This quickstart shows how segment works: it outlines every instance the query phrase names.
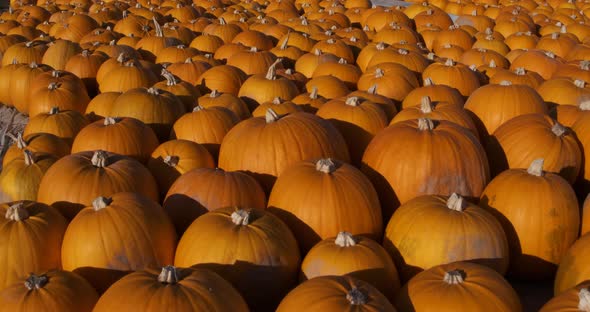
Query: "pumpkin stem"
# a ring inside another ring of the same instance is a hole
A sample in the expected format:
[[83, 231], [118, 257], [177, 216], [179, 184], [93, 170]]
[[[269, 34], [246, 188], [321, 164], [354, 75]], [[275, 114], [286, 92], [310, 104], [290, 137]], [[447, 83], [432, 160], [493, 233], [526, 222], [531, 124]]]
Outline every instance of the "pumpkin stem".
[[91, 159], [91, 161], [92, 165], [99, 168], [103, 168], [107, 166], [107, 162], [108, 156], [107, 152], [102, 150], [97, 150], [93, 155]]
[[242, 209], [236, 208], [236, 210], [231, 214], [232, 222], [237, 225], [248, 225], [249, 223], [249, 219], [251, 211], [249, 210]]
[[543, 171], [544, 159], [542, 158], [538, 158], [540, 159], [535, 159], [531, 164], [527, 170], [528, 173], [535, 176], [539, 176], [537, 177], [543, 176]]
[[523, 67], [519, 67], [514, 70], [514, 72], [515, 74], [521, 76], [526, 74], [526, 71]]
[[512, 84], [512, 82], [508, 80], [502, 80], [499, 84], [499, 85], [504, 86], [511, 86]]
[[562, 125], [558, 122], [554, 122], [556, 123], [552, 126], [551, 130], [556, 136], [560, 137], [564, 135], [567, 131], [567, 129]]
[[92, 201], [92, 206], [96, 212], [107, 207], [112, 203], [112, 198], [102, 197], [104, 196], [100, 196], [98, 197]]
[[266, 122], [267, 123], [271, 123], [276, 121], [280, 119], [280, 117], [272, 108], [267, 109], [265, 116]]
[[309, 98], [313, 100], [317, 99], [318, 97], [318, 90], [317, 86], [313, 86], [310, 95], [309, 93]]
[[178, 84], [178, 80], [176, 79], [172, 73], [165, 69], [162, 69], [161, 74], [166, 80], [167, 82], [167, 86], [173, 86]]
[[575, 81], [574, 79], [574, 83], [577, 87], [581, 88], [585, 88], [586, 82], [582, 80], [578, 79], [576, 79]]
[[279, 48], [281, 49], [279, 50], [284, 50], [288, 47], [288, 43], [290, 35], [290, 31], [288, 31], [286, 35], [285, 39], [281, 44]]
[[465, 273], [461, 270], [456, 269], [458, 270], [454, 270], [446, 272], [443, 279], [446, 283], [453, 285], [460, 284], [464, 282], [465, 277]]
[[433, 112], [434, 107], [431, 100], [429, 96], [425, 96], [421, 98], [420, 107], [421, 112], [424, 114], [428, 114]]
[[446, 60], [444, 65], [447, 66], [453, 66], [455, 65], [455, 61], [453, 59], [449, 58]]
[[278, 58], [273, 64], [271, 64], [269, 68], [265, 77], [268, 80], [275, 80], [276, 78], [276, 67], [282, 60], [282, 58]]
[[168, 266], [162, 267], [161, 273], [158, 276], [157, 280], [161, 283], [168, 284], [176, 284], [180, 280], [178, 276], [178, 269], [174, 266], [170, 265], [166, 265]]
[[375, 48], [378, 50], [383, 50], [387, 47], [386, 46], [384, 42], [380, 42], [376, 44]]
[[103, 125], [107, 126], [116, 124], [116, 123], [120, 121], [120, 119], [116, 117], [105, 117], [104, 120]]
[[7, 210], [5, 216], [5, 218], [13, 221], [23, 221], [29, 218], [29, 214], [27, 210], [26, 210], [24, 206], [24, 202], [21, 201], [10, 206]]
[[580, 61], [579, 65], [580, 69], [586, 71], [590, 71], [590, 61], [586, 60], [581, 60], [583, 61]]
[[330, 158], [324, 158], [326, 159], [321, 159], [316, 162], [316, 170], [321, 172], [324, 173], [329, 174], [333, 173], [336, 169], [336, 165], [332, 159]]
[[354, 287], [347, 293], [346, 298], [350, 303], [352, 305], [362, 305], [366, 304], [368, 299], [366, 294], [365, 294], [359, 289], [355, 287]]
[[373, 84], [372, 86], [368, 88], [366, 92], [369, 94], [374, 95], [378, 94], [377, 93], [377, 89], [378, 85], [377, 84]]
[[450, 209], [457, 211], [463, 211], [466, 205], [463, 197], [459, 195], [456, 193], [452, 193], [450, 197], [448, 198], [447, 203], [447, 207]]
[[354, 97], [354, 96], [352, 97], [348, 97], [345, 102], [346, 105], [354, 106], [355, 107], [359, 105], [360, 105], [360, 99], [358, 97]]
[[47, 89], [53, 91], [60, 87], [61, 83], [56, 82], [52, 82], [48, 85]]
[[150, 94], [154, 95], [158, 95], [160, 94], [157, 88], [151, 87], [147, 89], [147, 92]]
[[32, 273], [26, 278], [25, 283], [24, 282], [26, 288], [29, 290], [40, 289], [44, 287], [48, 282], [48, 277], [45, 275], [39, 275], [39, 276]]
[[17, 144], [18, 149], [22, 149], [21, 150], [27, 147], [27, 143], [24, 140], [22, 136], [22, 132], [19, 132], [16, 137], [12, 134], [10, 133], [6, 133], [6, 137], [7, 136]]
[[590, 100], [583, 100], [585, 101], [581, 101], [578, 106], [580, 110], [587, 111], [585, 110], [590, 110]]
[[496, 68], [497, 66], [496, 62], [494, 61], [496, 60], [491, 60], [489, 64], [489, 67], [492, 68]]
[[215, 88], [214, 91], [213, 89], [209, 95], [210, 98], [216, 98], [220, 96], [220, 94]]
[[169, 155], [168, 155], [164, 157], [163, 162], [167, 165], [171, 167], [175, 167], [179, 162], [179, 156]]
[[25, 149], [24, 152], [23, 150], [25, 163], [28, 167], [29, 166], [35, 163], [35, 158], [33, 153], [29, 150]]
[[200, 111], [204, 109], [205, 108], [198, 104], [193, 108], [192, 112], [196, 112]]
[[357, 242], [355, 240], [352, 234], [349, 232], [341, 231], [343, 232], [339, 232], [335, 240], [335, 244], [339, 246], [340, 247], [348, 247], [355, 246]]
[[382, 78], [384, 76], [384, 72], [381, 68], [377, 68], [375, 71], [375, 78]]
[[318, 56], [322, 55], [322, 51], [320, 49], [316, 48], [314, 51], [314, 55], [317, 56]]
[[434, 83], [431, 77], [426, 77], [423, 82], [423, 86], [433, 86], [434, 84]]
[[51, 108], [49, 112], [49, 115], [54, 115], [59, 113], [60, 111], [59, 107], [57, 106], [55, 106]]
[[427, 118], [419, 118], [418, 121], [418, 129], [421, 131], [429, 130], [430, 131], [434, 129], [435, 128], [434, 123], [431, 119]]
[[587, 288], [581, 288], [578, 294], [579, 299], [578, 308], [580, 311], [590, 312], [590, 290]]
[[163, 31], [160, 25], [156, 19], [156, 17], [153, 17], [152, 20], [154, 24], [155, 28], [155, 32], [157, 37], [164, 37]]

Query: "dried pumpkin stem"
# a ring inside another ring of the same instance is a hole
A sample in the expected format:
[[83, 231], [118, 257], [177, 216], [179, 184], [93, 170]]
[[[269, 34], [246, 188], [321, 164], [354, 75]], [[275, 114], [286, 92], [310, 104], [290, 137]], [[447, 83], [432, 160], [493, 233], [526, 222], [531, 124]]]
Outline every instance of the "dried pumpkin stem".
[[44, 287], [48, 282], [48, 277], [45, 275], [40, 275], [30, 274], [25, 281], [25, 287], [29, 290], [40, 289]]
[[55, 106], [51, 108], [49, 112], [49, 115], [54, 115], [59, 113], [60, 111], [59, 107], [57, 106]]
[[59, 88], [61, 84], [62, 83], [56, 82], [51, 82], [50, 84], [49, 82], [48, 88], [47, 86], [48, 90], [49, 90], [53, 91]]
[[381, 68], [377, 68], [375, 71], [375, 78], [381, 78], [383, 77], [385, 73], [384, 72]]
[[317, 86], [313, 86], [310, 95], [309, 93], [309, 98], [313, 100], [317, 99], [318, 97], [318, 90]]
[[192, 112], [196, 112], [200, 111], [204, 109], [204, 107], [198, 104], [193, 108]]
[[5, 218], [14, 221], [22, 221], [28, 219], [30, 215], [24, 206], [24, 202], [21, 201], [14, 204], [9, 207], [8, 208], [5, 214]]
[[209, 95], [210, 98], [216, 98], [220, 96], [221, 95], [219, 91], [218, 93], [218, 90], [214, 89], [214, 91], [213, 89]]
[[504, 86], [511, 86], [512, 84], [512, 82], [508, 80], [502, 80], [499, 84], [499, 85]]
[[521, 76], [526, 74], [526, 71], [523, 67], [519, 67], [514, 70], [514, 72], [515, 74]]
[[232, 222], [237, 225], [248, 225], [251, 211], [250, 210], [240, 209], [236, 208], [236, 209], [231, 215]]
[[178, 81], [172, 73], [165, 69], [162, 69], [161, 74], [166, 80], [167, 82], [167, 86], [174, 86], [178, 84]]
[[272, 108], [267, 109], [265, 116], [266, 122], [267, 123], [271, 123], [276, 121], [280, 119], [280, 117]]
[[116, 117], [105, 117], [104, 120], [103, 125], [107, 126], [116, 124], [116, 123], [120, 121], [120, 119]]
[[429, 130], [433, 130], [434, 128], [434, 123], [431, 119], [427, 118], [419, 118], [418, 121], [418, 129], [421, 131]]
[[174, 266], [170, 265], [166, 265], [168, 266], [163, 267], [160, 274], [159, 274], [157, 279], [159, 283], [172, 284], [176, 284], [180, 280], [178, 276], [178, 269]]
[[351, 233], [349, 232], [341, 231], [343, 232], [339, 232], [335, 240], [335, 244], [339, 246], [340, 247], [348, 247], [355, 246], [357, 242], [356, 241]]
[[347, 293], [346, 298], [350, 303], [352, 305], [362, 305], [366, 304], [368, 299], [366, 294], [364, 293], [359, 289], [355, 287], [354, 287]]
[[579, 300], [578, 305], [578, 309], [585, 312], [590, 312], [590, 290], [587, 288], [581, 288], [578, 294]]
[[460, 270], [453, 270], [445, 273], [443, 280], [447, 283], [453, 285], [460, 284], [464, 282], [464, 274], [465, 273]]
[[155, 28], [155, 32], [157, 37], [164, 37], [164, 34], [162, 29], [155, 16], [154, 18], [153, 16], [152, 20], [154, 24]]
[[423, 86], [433, 86], [434, 84], [434, 83], [431, 77], [426, 77], [423, 82]]
[[463, 211], [466, 205], [464, 198], [456, 193], [452, 193], [450, 197], [448, 198], [447, 203], [447, 207], [452, 210], [459, 211]]
[[286, 35], [285, 39], [281, 44], [279, 48], [281, 49], [279, 50], [286, 50], [288, 46], [288, 43], [290, 35], [290, 31], [288, 31]]
[[102, 150], [97, 150], [93, 155], [91, 159], [91, 161], [92, 165], [99, 168], [103, 168], [107, 166], [107, 162], [108, 156], [107, 152]]
[[558, 122], [554, 122], [556, 123], [552, 126], [551, 130], [556, 136], [560, 137], [564, 135], [567, 131], [567, 128], [566, 128]]
[[332, 159], [331, 158], [327, 158], [325, 159], [321, 159], [316, 162], [316, 170], [324, 173], [329, 174], [333, 173], [336, 169], [336, 165]]
[[577, 87], [581, 88], [585, 88], [586, 84], [586, 82], [582, 80], [578, 79], [574, 80], [574, 85]]
[[30, 150], [26, 149], [23, 152], [24, 156], [24, 160], [26, 165], [29, 166], [34, 164], [36, 160], [35, 159], [34, 155]]
[[590, 100], [582, 100], [578, 105], [579, 109], [585, 111], [590, 110]]
[[538, 158], [540, 159], [535, 159], [531, 164], [527, 170], [528, 173], [535, 176], [543, 176], [543, 171], [544, 159], [542, 158]]
[[377, 90], [378, 84], [374, 84], [368, 88], [366, 92], [369, 94], [374, 95], [378, 94], [377, 93]]
[[276, 67], [282, 60], [282, 58], [279, 58], [269, 66], [267, 73], [265, 77], [268, 80], [275, 80], [276, 78]]
[[112, 198], [102, 197], [104, 196], [100, 196], [93, 200], [92, 205], [93, 209], [96, 211], [98, 211], [107, 207], [112, 203]]
[[433, 112], [434, 107], [431, 100], [429, 96], [425, 96], [421, 98], [420, 107], [421, 112], [424, 114], [429, 114]]
[[166, 155], [163, 160], [163, 162], [167, 165], [171, 167], [174, 167], [178, 165], [180, 159], [179, 156], [171, 155]]
[[353, 106], [355, 107], [360, 105], [360, 99], [358, 97], [352, 96], [353, 97], [348, 97], [345, 102], [346, 105]]

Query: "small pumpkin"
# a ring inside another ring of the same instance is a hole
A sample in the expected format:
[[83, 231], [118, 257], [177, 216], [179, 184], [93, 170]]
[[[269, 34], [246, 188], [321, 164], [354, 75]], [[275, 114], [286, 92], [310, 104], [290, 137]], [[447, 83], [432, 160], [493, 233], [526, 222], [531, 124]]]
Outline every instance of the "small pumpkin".
[[50, 166], [58, 160], [55, 156], [48, 154], [34, 153], [29, 150], [25, 149], [22, 156], [13, 159], [3, 167], [0, 176], [0, 186], [2, 198], [6, 201], [12, 201], [27, 200], [36, 201], [38, 190], [41, 179]]
[[421, 105], [422, 99], [426, 96], [430, 97], [431, 102], [444, 102], [457, 105], [458, 106], [463, 107], [465, 100], [458, 90], [452, 87], [442, 84], [435, 84], [432, 78], [425, 76], [422, 87], [415, 88], [405, 97], [401, 105], [402, 108]]
[[202, 96], [197, 99], [197, 102], [201, 107], [206, 108], [215, 106], [219, 106], [224, 107], [230, 110], [241, 120], [251, 117], [251, 114], [245, 102], [235, 95], [230, 93], [221, 93], [216, 90], [212, 90], [211, 92]]
[[37, 133], [47, 133], [52, 134], [64, 140], [70, 145], [72, 144], [75, 137], [89, 122], [80, 112], [72, 110], [60, 110], [59, 107], [53, 107], [46, 113], [42, 113], [30, 118], [24, 129], [23, 136], [25, 137]]

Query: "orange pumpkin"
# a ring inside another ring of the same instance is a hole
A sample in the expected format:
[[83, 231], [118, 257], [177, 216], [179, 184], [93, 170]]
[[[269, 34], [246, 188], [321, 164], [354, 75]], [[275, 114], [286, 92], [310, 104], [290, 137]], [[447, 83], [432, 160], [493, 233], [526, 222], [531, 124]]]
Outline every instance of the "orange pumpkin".
[[62, 111], [57, 107], [53, 107], [46, 113], [42, 113], [30, 118], [24, 129], [23, 136], [27, 137], [28, 136], [37, 133], [47, 133], [52, 134], [66, 141], [70, 145], [72, 144], [75, 137], [89, 122], [80, 112], [71, 110]]
[[290, 100], [299, 94], [299, 90], [294, 82], [286, 78], [277, 76], [276, 71], [276, 67], [282, 59], [277, 59], [268, 69], [266, 75], [258, 74], [254, 75], [247, 79], [241, 87], [238, 96], [247, 103], [252, 112], [259, 104], [272, 101], [274, 98], [278, 97], [284, 100]]
[[25, 278], [21, 277], [21, 279], [0, 291], [0, 303], [2, 307], [0, 311], [13, 311], [15, 312], [26, 311], [32, 308], [44, 310], [50, 307], [55, 310], [67, 312], [91, 312], [99, 298], [98, 294], [86, 280], [77, 274], [72, 272], [57, 270], [52, 270], [39, 274], [31, 273]]
[[57, 269], [61, 267], [60, 253], [62, 242], [67, 225], [66, 220], [54, 209], [44, 204], [30, 201], [0, 203], [0, 211], [4, 218], [0, 218], [0, 225], [2, 237], [11, 238], [5, 240], [0, 248], [0, 258], [5, 267], [0, 274], [0, 284], [2, 289], [20, 281], [26, 274], [53, 269]]
[[63, 269], [72, 270], [82, 267], [92, 267], [126, 271], [160, 267], [165, 263], [172, 263], [174, 256], [174, 251], [177, 238], [173, 225], [161, 206], [148, 198], [137, 193], [122, 192], [113, 194], [108, 198], [100, 196], [92, 201], [92, 205], [82, 209], [70, 223], [64, 236], [61, 254]]
[[[211, 309], [220, 311], [225, 310], [240, 312], [249, 311], [245, 301], [232, 285], [216, 274], [208, 270], [187, 268], [178, 268], [171, 266], [164, 266], [161, 270], [151, 269], [135, 272], [124, 277], [112, 285], [98, 301], [93, 311], [104, 312], [119, 310], [126, 311], [138, 309], [146, 312], [167, 310], [182, 311], [198, 311]], [[146, 298], [154, 298], [154, 300], [146, 300]]]
[[[507, 236], [510, 250], [510, 263], [509, 274], [523, 279], [536, 280], [552, 277], [567, 251], [577, 238], [580, 224], [580, 215], [576, 195], [568, 182], [559, 175], [543, 171], [543, 159], [534, 160], [528, 169], [511, 169], [503, 172], [491, 181], [481, 195], [480, 205], [496, 216], [502, 225]], [[514, 185], [518, 185], [528, 192], [514, 192]], [[551, 240], [546, 239], [547, 235], [551, 235]], [[549, 214], [552, 218], [545, 218]]]
[[206, 108], [215, 106], [219, 106], [224, 107], [230, 110], [241, 120], [251, 117], [251, 114], [249, 110], [247, 105], [241, 99], [235, 95], [230, 93], [221, 93], [216, 90], [212, 90], [209, 94], [206, 94], [198, 98], [197, 102], [200, 107]]
[[[498, 273], [484, 266], [467, 262], [455, 262], [434, 267], [417, 275], [405, 285], [395, 301], [396, 306], [402, 311], [430, 311], [435, 307], [436, 311], [446, 312], [457, 311], [487, 311], [520, 312], [522, 308], [518, 295], [507, 281]], [[444, 296], [439, 295], [444, 292]]]
[[335, 311], [340, 311], [353, 310], [361, 312], [395, 312], [397, 311], [382, 293], [370, 284], [354, 277], [346, 276], [320, 276], [304, 282], [290, 292], [281, 302], [276, 311], [279, 312], [294, 312], [304, 310], [310, 312]]
[[590, 286], [588, 282], [582, 282], [576, 286], [559, 293], [548, 302], [538, 311], [541, 312], [576, 311], [582, 311], [587, 310], [590, 305], [590, 289], [587, 287]]
[[590, 234], [586, 233], [579, 238], [567, 251], [564, 255], [559, 265], [555, 279], [554, 288], [554, 294], [557, 295], [561, 294], [570, 289], [588, 280], [590, 276], [590, 272], [585, 262], [583, 261], [588, 255], [590, 240]]
[[347, 275], [364, 281], [374, 286], [391, 301], [393, 297], [400, 287], [400, 283], [396, 267], [387, 253], [385, 249], [376, 242], [363, 236], [354, 236], [348, 232], [339, 232], [335, 238], [330, 238], [323, 240], [317, 244], [308, 252], [301, 265], [302, 278], [306, 279], [310, 279], [322, 276], [337, 275], [335, 276]]
[[147, 168], [132, 158], [103, 151], [95, 152], [83, 152], [66, 156], [57, 161], [44, 175], [39, 188], [38, 201], [54, 206], [70, 220], [83, 208], [90, 205], [97, 196], [109, 196], [115, 193], [125, 191], [141, 193], [157, 203], [159, 198], [156, 181]]
[[2, 198], [6, 201], [31, 200], [33, 201], [37, 199], [37, 195], [40, 182], [43, 176], [50, 166], [58, 160], [55, 156], [48, 154], [34, 153], [25, 149], [21, 157], [15, 158], [5, 165], [0, 173], [0, 186]]
[[403, 108], [421, 105], [422, 99], [426, 96], [428, 96], [432, 102], [444, 102], [457, 105], [458, 106], [463, 107], [465, 100], [458, 90], [452, 87], [442, 84], [435, 84], [431, 78], [425, 77], [422, 87], [416, 88], [409, 92], [404, 99], [401, 106]]
[[[195, 220], [180, 239], [176, 253], [175, 265], [182, 267], [194, 266], [198, 268], [205, 268], [213, 270], [232, 283], [236, 288], [243, 295], [251, 310], [267, 310], [274, 309], [280, 300], [295, 283], [300, 262], [300, 256], [296, 240], [287, 226], [278, 218], [264, 210], [254, 209], [242, 209], [229, 207], [219, 209], [207, 213]], [[257, 287], [252, 287], [252, 283], [257, 283]]]
[[20, 131], [15, 138], [12, 134], [7, 133], [7, 136], [10, 137], [13, 143], [6, 151], [2, 160], [2, 167], [4, 167], [11, 161], [16, 158], [22, 157], [24, 151], [28, 150], [34, 153], [54, 155], [53, 156], [57, 159], [70, 154], [70, 146], [62, 139], [52, 134], [46, 133], [36, 133], [28, 135], [24, 139]]
[[207, 93], [216, 90], [223, 93], [230, 93], [236, 95], [238, 95], [241, 86], [247, 78], [247, 75], [240, 69], [234, 66], [228, 65], [219, 65], [211, 68], [206, 71], [198, 78], [197, 85], [199, 86], [202, 93]]
[[438, 63], [434, 63], [430, 65], [423, 71], [422, 76], [426, 78], [430, 78], [434, 83], [447, 85], [456, 89], [460, 92], [462, 96], [467, 97], [469, 96], [480, 87], [480, 82], [476, 73], [465, 65], [457, 63], [451, 59], [448, 59], [444, 64]]

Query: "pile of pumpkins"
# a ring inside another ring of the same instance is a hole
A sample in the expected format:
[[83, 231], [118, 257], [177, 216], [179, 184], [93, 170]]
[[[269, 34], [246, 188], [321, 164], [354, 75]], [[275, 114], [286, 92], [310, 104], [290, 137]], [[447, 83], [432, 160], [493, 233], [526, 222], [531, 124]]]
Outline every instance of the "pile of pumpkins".
[[0, 14], [0, 102], [30, 117], [22, 134], [7, 134], [13, 143], [3, 157], [0, 178], [0, 264], [0, 311], [317, 311], [524, 311], [518, 295], [506, 279], [530, 282], [554, 281], [554, 296], [541, 311], [590, 311], [590, 215], [590, 160], [584, 156], [590, 154], [590, 0], [434, 0], [395, 7], [374, 6], [367, 0], [11, 0], [10, 9]]

